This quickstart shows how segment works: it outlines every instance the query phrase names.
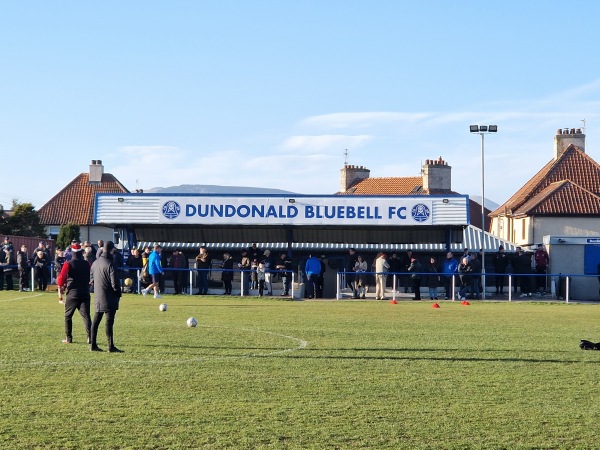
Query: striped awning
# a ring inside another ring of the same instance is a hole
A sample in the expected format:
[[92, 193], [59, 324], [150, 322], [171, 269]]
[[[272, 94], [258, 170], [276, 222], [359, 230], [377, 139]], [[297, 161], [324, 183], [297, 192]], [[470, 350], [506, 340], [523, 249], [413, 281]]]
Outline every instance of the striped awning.
[[[295, 243], [289, 245], [290, 250], [303, 251], [309, 251], [314, 250], [330, 252], [342, 252], [352, 248], [361, 251], [368, 251], [375, 252], [379, 251], [398, 252], [409, 250], [420, 252], [443, 252], [447, 250], [445, 244], [439, 243], [416, 244], [412, 243], [400, 244], [354, 243]], [[485, 248], [485, 252], [496, 252], [501, 244], [507, 252], [513, 252], [516, 246], [510, 242], [499, 238], [487, 232], [483, 233], [483, 237], [480, 229], [470, 225], [463, 230], [463, 242], [451, 244], [450, 250], [454, 252], [462, 252], [465, 247], [474, 250]], [[238, 250], [250, 248], [252, 242], [204, 242], [200, 243], [176, 242], [154, 242], [144, 241], [137, 244], [137, 248], [151, 247], [156, 243], [160, 244], [165, 250], [196, 250], [203, 245], [213, 250]], [[288, 243], [276, 242], [257, 242], [258, 248], [287, 251]]]

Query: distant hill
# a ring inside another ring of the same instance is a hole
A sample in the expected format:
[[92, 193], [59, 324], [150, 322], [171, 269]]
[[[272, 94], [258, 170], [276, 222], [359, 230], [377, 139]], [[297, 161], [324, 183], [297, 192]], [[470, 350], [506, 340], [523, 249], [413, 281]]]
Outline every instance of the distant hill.
[[184, 185], [165, 187], [156, 187], [143, 191], [147, 193], [168, 193], [201, 194], [259, 194], [298, 195], [298, 193], [278, 189], [249, 187], [231, 186], [209, 185], [198, 185], [184, 184]]

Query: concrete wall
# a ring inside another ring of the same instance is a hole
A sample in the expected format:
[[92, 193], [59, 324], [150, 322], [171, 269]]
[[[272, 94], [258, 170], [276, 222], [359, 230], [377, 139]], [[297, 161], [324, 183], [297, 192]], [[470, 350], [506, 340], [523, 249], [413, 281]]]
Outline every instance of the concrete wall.
[[[550, 265], [549, 272], [553, 274], [573, 274], [584, 275], [584, 254], [585, 244], [579, 243], [581, 239], [570, 236], [563, 236], [562, 239], [568, 243], [557, 243], [561, 236], [545, 236], [544, 240], [550, 259]], [[571, 300], [596, 300], [600, 299], [599, 288], [599, 283], [597, 277], [572, 277], [570, 285], [570, 294], [569, 296]]]
[[596, 236], [600, 235], [600, 222], [597, 217], [543, 217], [539, 216], [534, 218], [533, 227], [533, 234], [534, 242], [542, 242], [544, 236], [550, 235], [583, 236]]

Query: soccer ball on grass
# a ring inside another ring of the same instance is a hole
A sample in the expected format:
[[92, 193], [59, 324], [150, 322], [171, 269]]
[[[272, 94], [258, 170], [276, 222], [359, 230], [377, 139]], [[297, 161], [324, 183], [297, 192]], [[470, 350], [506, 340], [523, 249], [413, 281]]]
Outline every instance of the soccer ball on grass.
[[187, 319], [187, 326], [190, 327], [196, 327], [198, 323], [196, 318], [195, 317], [191, 317]]
[[163, 303], [159, 305], [159, 310], [165, 312], [163, 311], [167, 311], [167, 304]]
[[125, 286], [130, 287], [133, 285], [133, 280], [130, 278], [126, 278], [124, 281]]

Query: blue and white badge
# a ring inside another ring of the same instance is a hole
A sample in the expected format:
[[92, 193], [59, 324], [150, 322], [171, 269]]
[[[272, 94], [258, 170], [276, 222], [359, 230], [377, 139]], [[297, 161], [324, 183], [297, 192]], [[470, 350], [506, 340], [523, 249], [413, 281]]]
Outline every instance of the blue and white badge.
[[411, 210], [411, 214], [413, 218], [416, 222], [424, 222], [428, 220], [430, 216], [431, 213], [429, 207], [423, 204], [417, 204], [413, 206]]
[[168, 201], [163, 205], [162, 210], [162, 214], [168, 219], [174, 219], [178, 217], [181, 211], [181, 207], [180, 206], [177, 202], [173, 201]]

